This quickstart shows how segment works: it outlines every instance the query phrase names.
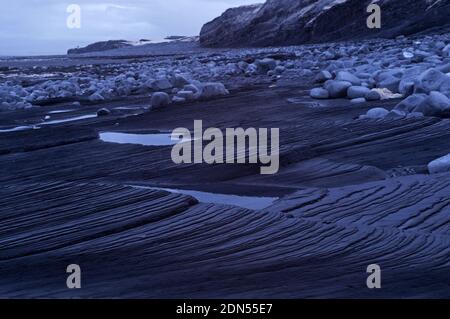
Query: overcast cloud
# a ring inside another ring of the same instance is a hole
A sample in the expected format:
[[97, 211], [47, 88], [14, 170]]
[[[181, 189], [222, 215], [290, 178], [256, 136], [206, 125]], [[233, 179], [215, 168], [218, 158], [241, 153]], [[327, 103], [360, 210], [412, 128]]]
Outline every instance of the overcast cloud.
[[[0, 55], [64, 54], [70, 47], [83, 46], [92, 42], [115, 39], [138, 40], [144, 38], [158, 41], [169, 35], [197, 35], [204, 23], [216, 17], [228, 8], [241, 5], [263, 2], [263, 0], [109, 0], [101, 1], [73, 0], [69, 1], [61, 0], [0, 0], [1, 5], [0, 16]], [[66, 10], [69, 4], [79, 4], [82, 10], [80, 29], [69, 29], [66, 25], [68, 14]]]

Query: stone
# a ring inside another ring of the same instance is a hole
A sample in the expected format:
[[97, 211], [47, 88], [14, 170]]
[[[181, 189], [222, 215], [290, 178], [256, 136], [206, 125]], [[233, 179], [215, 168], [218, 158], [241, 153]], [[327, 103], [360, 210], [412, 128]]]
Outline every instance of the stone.
[[412, 112], [407, 114], [407, 118], [411, 118], [415, 119], [422, 118], [424, 117], [423, 113], [417, 112]]
[[365, 103], [366, 101], [364, 97], [360, 98], [355, 98], [350, 100], [350, 103], [355, 104]]
[[358, 86], [360, 86], [362, 82], [360, 79], [351, 73], [346, 71], [341, 71], [337, 73], [336, 80], [340, 81], [344, 81], [349, 82], [353, 85]]
[[168, 90], [173, 88], [173, 86], [168, 79], [164, 78], [162, 79], [158, 79], [151, 82], [151, 88], [156, 91], [164, 90]]
[[361, 98], [366, 98], [364, 97], [372, 91], [368, 88], [363, 86], [352, 86], [348, 88], [347, 93], [348, 98], [352, 99]]
[[443, 94], [450, 98], [450, 76], [448, 75], [446, 75], [442, 83], [439, 88], [439, 91]]
[[410, 59], [414, 57], [414, 54], [412, 52], [408, 51], [404, 51], [402, 55], [405, 59]]
[[315, 80], [315, 83], [323, 83], [328, 80], [331, 80], [333, 78], [331, 73], [328, 71], [325, 70], [320, 72], [315, 76], [314, 82]]
[[412, 111], [425, 103], [426, 103], [427, 98], [428, 98], [426, 94], [415, 94], [408, 97], [399, 103], [395, 108], [395, 110], [397, 110], [407, 112], [414, 112]]
[[96, 92], [89, 96], [89, 101], [94, 102], [99, 102], [105, 100], [105, 99], [100, 93]]
[[426, 99], [424, 103], [421, 104], [413, 109], [412, 109], [411, 113], [413, 112], [417, 112], [421, 113], [425, 116], [438, 116], [443, 112], [440, 109], [435, 107], [430, 104], [428, 99]]
[[186, 100], [191, 100], [195, 99], [195, 95], [194, 92], [190, 91], [186, 91], [182, 90], [184, 91], [179, 91], [177, 94], [177, 96], [185, 99]]
[[245, 71], [248, 69], [249, 63], [248, 63], [244, 61], [239, 61], [237, 65], [240, 70]]
[[201, 90], [200, 89], [197, 85], [193, 84], [189, 84], [184, 86], [183, 91], [190, 91], [197, 95], [198, 94], [199, 94]]
[[406, 97], [412, 95], [414, 92], [414, 82], [410, 81], [405, 81], [401, 80], [399, 86], [399, 93]]
[[381, 94], [378, 92], [374, 90], [369, 90], [371, 91], [366, 94], [365, 99], [368, 101], [376, 101], [381, 100]]
[[378, 83], [378, 87], [381, 88], [386, 88], [389, 90], [393, 93], [399, 93], [399, 85], [401, 80], [399, 78], [392, 76], [390, 76]]
[[180, 74], [176, 74], [172, 79], [171, 82], [173, 86], [173, 87], [177, 88], [181, 88], [190, 83], [186, 76]]
[[383, 108], [372, 108], [366, 113], [365, 118], [374, 119], [382, 119], [386, 116], [388, 115], [389, 111]]
[[446, 63], [446, 64], [440, 66], [436, 68], [439, 71], [443, 73], [449, 73], [450, 71], [450, 63]]
[[333, 53], [327, 50], [328, 51], [326, 51], [321, 54], [320, 54], [319, 58], [321, 61], [334, 60], [336, 57], [337, 56]]
[[329, 93], [326, 89], [320, 88], [315, 88], [311, 90], [310, 95], [312, 98], [317, 99], [327, 99], [330, 97]]
[[287, 69], [283, 66], [277, 66], [274, 70], [275, 73], [279, 75], [283, 73], [285, 73], [283, 72]]
[[257, 67], [257, 71], [262, 74], [267, 74], [267, 72], [275, 69], [277, 65], [276, 61], [273, 59], [269, 58], [265, 58], [261, 60], [256, 60], [255, 63]]
[[446, 111], [450, 109], [450, 99], [445, 95], [441, 93], [436, 91], [432, 91], [429, 96], [426, 102], [432, 107], [435, 108], [437, 112], [442, 111]]
[[405, 71], [401, 68], [395, 68], [393, 69], [382, 71], [377, 72], [375, 78], [377, 82], [381, 82], [383, 81], [394, 77], [399, 79], [403, 77]]
[[220, 96], [228, 95], [230, 93], [229, 92], [222, 83], [215, 82], [211, 82], [207, 83], [203, 83], [202, 86], [201, 91], [200, 98], [210, 98]]
[[446, 75], [436, 69], [432, 68], [427, 70], [420, 75], [417, 79], [414, 93], [428, 93], [432, 91], [438, 91], [445, 79]]
[[450, 44], [447, 44], [442, 50], [442, 54], [445, 58], [446, 55], [446, 57], [450, 57]]
[[105, 108], [102, 108], [97, 111], [97, 116], [107, 116], [111, 114], [111, 111]]
[[435, 43], [434, 46], [437, 50], [441, 50], [446, 46], [445, 42], [441, 41], [439, 41]]
[[225, 66], [224, 73], [227, 75], [237, 75], [243, 72], [242, 71], [237, 65], [238, 64], [233, 63], [229, 63]]
[[446, 155], [433, 161], [428, 164], [428, 171], [432, 174], [442, 173], [446, 172], [450, 172], [450, 154]]
[[167, 93], [163, 92], [155, 92], [151, 97], [151, 109], [158, 109], [163, 108], [168, 105], [169, 105], [171, 101], [170, 97]]
[[390, 111], [385, 117], [385, 119], [397, 120], [398, 119], [403, 119], [408, 116], [406, 112], [394, 109], [395, 110]]
[[347, 96], [347, 92], [348, 88], [352, 86], [352, 83], [345, 81], [334, 80], [330, 80], [325, 83], [325, 89], [328, 91], [331, 98], [344, 98]]
[[172, 99], [172, 102], [175, 103], [182, 103], [186, 102], [186, 99], [178, 96], [174, 96]]

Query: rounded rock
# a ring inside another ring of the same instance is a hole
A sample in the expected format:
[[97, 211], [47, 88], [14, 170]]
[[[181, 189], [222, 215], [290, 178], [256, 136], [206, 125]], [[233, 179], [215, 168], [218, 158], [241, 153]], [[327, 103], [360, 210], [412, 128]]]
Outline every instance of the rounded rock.
[[368, 88], [363, 86], [352, 86], [348, 88], [347, 93], [348, 98], [352, 99], [361, 98], [366, 98], [364, 97], [372, 91]]
[[171, 100], [170, 101], [170, 97], [167, 93], [163, 92], [157, 92], [153, 94], [151, 98], [151, 108], [154, 109], [158, 109], [163, 108], [168, 105], [170, 104]]
[[310, 91], [310, 96], [315, 99], [328, 99], [330, 95], [329, 96], [329, 92], [325, 89], [321, 88], [315, 88]]

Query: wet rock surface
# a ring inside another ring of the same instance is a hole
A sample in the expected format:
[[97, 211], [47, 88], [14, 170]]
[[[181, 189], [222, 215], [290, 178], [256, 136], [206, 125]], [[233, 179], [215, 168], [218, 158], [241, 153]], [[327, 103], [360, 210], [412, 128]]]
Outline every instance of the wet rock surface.
[[[448, 297], [449, 194], [448, 155], [450, 151], [450, 121], [447, 114], [448, 84], [448, 34], [432, 34], [389, 40], [375, 40], [286, 47], [225, 50], [193, 48], [191, 43], [178, 44], [178, 52], [166, 54], [167, 45], [156, 56], [154, 47], [145, 55], [130, 55], [130, 50], [99, 53], [94, 60], [92, 56], [0, 61], [0, 96], [2, 103], [0, 122], [0, 219], [0, 297], [22, 297], [249, 298], [298, 298], [305, 297], [374, 298], [374, 292], [365, 287], [367, 265], [380, 262], [388, 288], [375, 293], [379, 298]], [[170, 146], [104, 142], [98, 137], [105, 132], [140, 134], [167, 134], [179, 126], [192, 130], [194, 121], [202, 119], [206, 128], [264, 127], [280, 129], [280, 173], [262, 177], [258, 165], [173, 164]], [[169, 189], [180, 189], [241, 196], [280, 198], [272, 206], [258, 210], [245, 209], [232, 202], [226, 205], [206, 203], [182, 194], [136, 187], [136, 185]], [[75, 261], [84, 267], [86, 287], [76, 292], [65, 289], [65, 267]], [[28, 271], [18, 274], [24, 266]]]

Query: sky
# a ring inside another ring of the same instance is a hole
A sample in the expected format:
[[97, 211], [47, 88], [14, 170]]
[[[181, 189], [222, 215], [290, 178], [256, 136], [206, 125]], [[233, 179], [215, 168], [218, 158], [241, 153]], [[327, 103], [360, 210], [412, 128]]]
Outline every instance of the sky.
[[[101, 0], [94, 1], [84, 0], [0, 0], [0, 56], [27, 55], [65, 54], [67, 49], [85, 45], [99, 41], [119, 39], [135, 41], [142, 39], [147, 39], [158, 41], [169, 35], [198, 35], [203, 24], [213, 19], [230, 7], [264, 2], [264, 0]], [[80, 9], [80, 28], [69, 28], [66, 23], [72, 12], [66, 12], [70, 4], [77, 4]]]

